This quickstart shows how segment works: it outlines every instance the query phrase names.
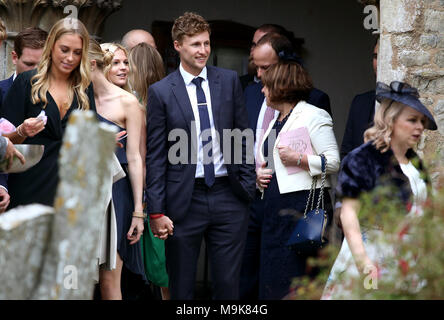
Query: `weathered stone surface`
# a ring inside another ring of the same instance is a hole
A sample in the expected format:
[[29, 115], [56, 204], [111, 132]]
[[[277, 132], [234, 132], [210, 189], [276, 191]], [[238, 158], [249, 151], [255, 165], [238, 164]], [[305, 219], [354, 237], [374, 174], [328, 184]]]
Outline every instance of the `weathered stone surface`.
[[109, 186], [112, 182], [111, 169], [111, 163], [115, 146], [115, 138], [114, 133], [110, 126], [103, 124], [99, 125], [93, 112], [75, 111], [69, 121], [69, 126], [65, 133], [64, 142], [59, 160], [60, 172], [60, 181], [57, 192], [55, 203], [56, 214], [52, 227], [51, 241], [45, 254], [43, 269], [39, 285], [31, 298], [36, 299], [92, 299], [94, 280], [97, 262], [97, 256], [102, 217], [107, 205], [106, 198]]
[[112, 178], [111, 170], [115, 147], [115, 129], [103, 123], [99, 124], [93, 112], [74, 111], [70, 118], [59, 160], [60, 168], [59, 175], [60, 179], [54, 208], [38, 205], [31, 205], [14, 209], [0, 216], [0, 299], [92, 299], [95, 278], [99, 248], [99, 235], [108, 200]]
[[438, 38], [438, 42], [437, 47], [440, 48], [444, 48], [444, 36], [442, 34], [441, 32], [441, 34]]
[[439, 100], [434, 108], [434, 113], [435, 115], [444, 114], [444, 100]]
[[407, 34], [395, 35], [393, 35], [394, 43], [398, 48], [402, 50], [413, 49], [417, 44], [411, 33]]
[[428, 52], [422, 51], [412, 51], [404, 50], [406, 51], [401, 51], [399, 54], [399, 59], [402, 64], [407, 67], [420, 66], [422, 66], [430, 63], [430, 55]]
[[381, 34], [380, 39], [380, 45], [378, 59], [378, 69], [377, 80], [385, 83], [389, 83], [396, 80], [400, 81], [404, 81], [406, 74], [406, 68], [401, 65], [397, 66], [393, 66], [392, 62], [393, 58], [392, 37], [390, 34]]
[[437, 52], [435, 56], [435, 63], [438, 67], [443, 68], [444, 68], [444, 50], [441, 50]]
[[32, 295], [41, 272], [44, 255], [43, 255], [47, 248], [50, 235], [51, 224], [54, 218], [54, 209], [43, 205], [35, 204], [33, 205], [21, 206], [0, 215], [0, 281], [1, 285], [0, 294], [0, 300], [11, 299], [29, 299]]
[[425, 17], [425, 31], [439, 32], [443, 32], [441, 31], [444, 30], [444, 12], [430, 9], [426, 10], [424, 15]]
[[405, 0], [401, 1], [397, 0], [381, 0], [380, 4], [381, 14], [381, 24], [383, 32], [406, 32], [414, 30], [416, 20], [420, 14], [420, 10], [417, 10], [418, 6], [418, 2], [415, 0]]
[[438, 43], [438, 36], [433, 34], [425, 34], [420, 36], [420, 44], [424, 49], [435, 48], [437, 48], [436, 47]]

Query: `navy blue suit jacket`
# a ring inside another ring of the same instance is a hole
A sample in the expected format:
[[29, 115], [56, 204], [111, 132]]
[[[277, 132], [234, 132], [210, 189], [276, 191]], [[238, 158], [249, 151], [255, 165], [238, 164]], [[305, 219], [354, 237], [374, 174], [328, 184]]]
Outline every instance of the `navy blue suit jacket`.
[[354, 97], [350, 108], [342, 143], [340, 153], [342, 159], [351, 151], [364, 143], [364, 132], [372, 125], [375, 109], [375, 90], [372, 90]]
[[0, 102], [4, 102], [3, 101], [7, 93], [12, 85], [13, 81], [13, 76], [10, 77], [10, 78], [0, 81]]
[[[7, 93], [12, 85], [13, 81], [13, 76], [10, 77], [10, 78], [0, 81], [0, 111], [2, 107], [2, 103]], [[7, 187], [7, 179], [8, 175], [6, 174], [0, 174], [0, 185], [5, 187], [6, 189]]]
[[[165, 78], [150, 86], [148, 94], [147, 115], [147, 136], [146, 175], [148, 213], [163, 213], [170, 217], [174, 222], [184, 218], [190, 205], [195, 181], [197, 150], [191, 133], [194, 116], [184, 81], [178, 69]], [[211, 104], [215, 128], [221, 137], [220, 142], [221, 150], [224, 151], [223, 129], [236, 129], [245, 130], [248, 126], [248, 119], [239, 79], [236, 72], [207, 65], [207, 73], [211, 97]], [[241, 144], [231, 144], [231, 159], [225, 154], [223, 155], [233, 193], [246, 202], [250, 202], [255, 196], [255, 169], [254, 164], [246, 164], [246, 145], [244, 140]], [[175, 165], [169, 161], [168, 154], [171, 148], [176, 145], [180, 138], [172, 133], [173, 129], [182, 129], [182, 133], [186, 133], [186, 150], [181, 149], [174, 153], [185, 158]], [[242, 148], [242, 164], [235, 164], [234, 159], [234, 148]], [[169, 139], [170, 133], [173, 137]]]
[[[249, 128], [256, 130], [257, 122], [262, 105], [265, 97], [263, 93], [261, 92], [262, 88], [262, 83], [256, 83], [248, 86], [245, 90], [244, 94], [246, 102], [246, 106], [248, 114]], [[327, 111], [331, 115], [330, 100], [328, 95], [320, 90], [313, 88], [310, 93], [307, 103], [311, 104]]]

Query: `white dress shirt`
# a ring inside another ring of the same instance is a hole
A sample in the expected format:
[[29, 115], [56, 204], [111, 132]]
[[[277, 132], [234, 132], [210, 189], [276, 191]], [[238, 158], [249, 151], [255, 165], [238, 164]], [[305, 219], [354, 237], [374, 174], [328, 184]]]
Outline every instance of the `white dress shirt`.
[[[203, 155], [203, 146], [201, 136], [199, 110], [197, 104], [196, 85], [191, 81], [197, 77], [184, 70], [182, 64], [180, 64], [179, 69], [185, 84], [192, 108], [195, 121], [197, 145], [198, 147], [198, 154], [195, 178], [204, 178]], [[215, 128], [211, 103], [211, 98], [209, 86], [209, 82], [207, 76], [207, 69], [205, 66], [198, 76], [204, 79], [201, 85], [206, 99], [209, 118], [211, 128], [213, 161], [215, 173], [215, 177], [227, 176], [227, 170], [224, 164], [223, 156], [220, 150], [220, 144], [218, 135]]]

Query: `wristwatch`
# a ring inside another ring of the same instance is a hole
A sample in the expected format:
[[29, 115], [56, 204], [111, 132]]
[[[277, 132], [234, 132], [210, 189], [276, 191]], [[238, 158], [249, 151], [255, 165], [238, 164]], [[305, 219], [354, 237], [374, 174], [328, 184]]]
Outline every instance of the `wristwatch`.
[[303, 159], [303, 155], [301, 152], [299, 155], [298, 161], [297, 159], [296, 165], [299, 166], [301, 165], [302, 157]]

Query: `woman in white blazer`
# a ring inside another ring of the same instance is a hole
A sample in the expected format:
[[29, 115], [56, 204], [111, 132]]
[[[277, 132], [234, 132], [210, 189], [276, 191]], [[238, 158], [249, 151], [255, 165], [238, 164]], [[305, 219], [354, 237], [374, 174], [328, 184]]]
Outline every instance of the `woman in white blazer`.
[[[279, 111], [279, 115], [270, 124], [259, 144], [257, 159], [260, 165], [257, 171], [257, 184], [262, 193], [264, 215], [262, 225], [259, 284], [259, 299], [282, 299], [289, 291], [292, 279], [306, 274], [306, 256], [290, 249], [286, 244], [297, 222], [294, 213], [304, 213], [313, 177], [321, 175], [321, 159], [320, 154], [324, 154], [327, 160], [327, 180], [325, 186], [330, 187], [329, 175], [337, 172], [339, 168], [339, 149], [334, 135], [332, 119], [326, 111], [305, 102], [312, 87], [312, 82], [308, 74], [297, 62], [293, 54], [282, 52], [280, 62], [268, 68], [262, 77], [263, 90], [269, 107]], [[327, 191], [325, 193], [325, 208], [331, 217], [332, 211], [331, 200]], [[321, 182], [319, 177], [317, 184], [316, 203]]]

